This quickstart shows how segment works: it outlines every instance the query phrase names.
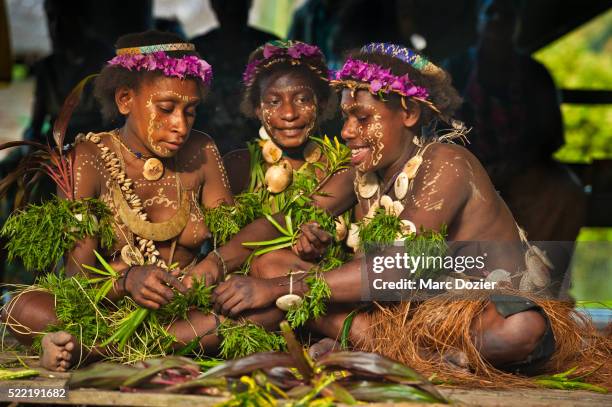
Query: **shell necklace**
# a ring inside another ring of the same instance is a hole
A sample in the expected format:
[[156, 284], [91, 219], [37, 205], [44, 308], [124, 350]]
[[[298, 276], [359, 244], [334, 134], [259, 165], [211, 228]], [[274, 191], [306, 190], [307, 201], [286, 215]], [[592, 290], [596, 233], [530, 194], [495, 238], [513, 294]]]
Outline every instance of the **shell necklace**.
[[[423, 160], [423, 154], [425, 150], [416, 137], [413, 141], [419, 148], [414, 156], [409, 159], [396, 177], [393, 183], [396, 199], [403, 201], [412, 185], [412, 180], [414, 179]], [[377, 192], [380, 196], [381, 186], [378, 177], [375, 172], [362, 173], [358, 172], [355, 181], [355, 189], [359, 196], [364, 199], [371, 199]]]
[[[260, 141], [259, 142], [262, 152], [262, 156], [265, 162], [270, 165], [266, 171], [264, 181], [269, 192], [274, 193], [279, 193], [285, 190], [291, 184], [293, 171], [291, 164], [287, 159], [283, 159], [284, 154], [283, 150], [274, 143], [263, 126], [259, 130]], [[303, 157], [307, 164], [316, 162], [321, 158], [322, 152], [320, 147], [314, 141], [308, 141], [303, 152]]]
[[[136, 265], [153, 264], [168, 271], [169, 266], [161, 257], [153, 240], [167, 240], [176, 236], [184, 227], [188, 220], [190, 209], [190, 204], [185, 194], [181, 193], [180, 182], [177, 173], [176, 177], [177, 185], [177, 195], [181, 201], [176, 215], [169, 221], [157, 225], [147, 221], [147, 215], [142, 205], [140, 198], [136, 195], [132, 186], [133, 182], [125, 173], [121, 156], [100, 143], [101, 139], [100, 134], [90, 133], [83, 138], [99, 146], [105, 167], [115, 185], [111, 188], [113, 192], [113, 200], [118, 209], [121, 220], [131, 230], [135, 225], [142, 236], [135, 232], [136, 244], [129, 242], [121, 250], [121, 258], [129, 266]], [[109, 133], [118, 149], [120, 140], [116, 133]]]
[[141, 153], [133, 150], [128, 145], [124, 143], [119, 134], [119, 130], [117, 129], [112, 133], [117, 136], [116, 138], [119, 142], [121, 146], [137, 159], [144, 161], [144, 164], [142, 173], [144, 178], [149, 181], [156, 181], [160, 179], [163, 175], [164, 171], [164, 166], [162, 162], [158, 158], [151, 156], [145, 156]]

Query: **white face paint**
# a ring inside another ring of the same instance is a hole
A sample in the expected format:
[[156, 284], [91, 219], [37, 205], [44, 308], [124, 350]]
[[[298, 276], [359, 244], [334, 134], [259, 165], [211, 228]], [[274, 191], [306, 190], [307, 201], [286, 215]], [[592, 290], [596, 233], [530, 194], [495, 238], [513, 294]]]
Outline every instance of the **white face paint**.
[[316, 124], [318, 103], [314, 90], [306, 84], [307, 78], [294, 73], [289, 73], [279, 77], [269, 84], [264, 84], [259, 107], [259, 114], [262, 124], [274, 142], [281, 148], [297, 148], [304, 145], [310, 136]]

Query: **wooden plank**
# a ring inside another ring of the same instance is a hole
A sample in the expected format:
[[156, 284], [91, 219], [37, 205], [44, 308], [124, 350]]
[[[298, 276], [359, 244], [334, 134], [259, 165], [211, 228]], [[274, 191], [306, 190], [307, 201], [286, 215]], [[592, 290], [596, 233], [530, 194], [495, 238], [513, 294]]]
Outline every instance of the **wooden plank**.
[[[117, 391], [113, 391], [90, 389], [67, 390], [65, 398], [8, 398], [8, 389], [63, 389], [68, 375], [64, 373], [61, 378], [38, 378], [31, 380], [20, 380], [0, 382], [0, 402], [12, 402], [67, 405], [80, 405], [84, 404], [95, 405], [149, 406], [153, 407], [170, 405], [174, 407], [190, 406], [194, 405], [211, 406], [225, 400], [224, 398], [196, 395], [178, 395], [158, 393], [124, 393]], [[612, 395], [608, 395], [582, 391], [569, 391], [546, 389], [494, 390], [484, 390], [451, 388], [440, 388], [441, 392], [454, 401], [472, 406], [494, 407], [498, 406], [517, 407], [533, 406], [540, 407], [554, 406], [558, 407], [583, 406], [597, 406], [612, 405]], [[374, 403], [367, 406], [383, 406], [400, 405], [408, 407], [420, 406], [422, 404], [406, 403], [399, 404], [393, 403]]]

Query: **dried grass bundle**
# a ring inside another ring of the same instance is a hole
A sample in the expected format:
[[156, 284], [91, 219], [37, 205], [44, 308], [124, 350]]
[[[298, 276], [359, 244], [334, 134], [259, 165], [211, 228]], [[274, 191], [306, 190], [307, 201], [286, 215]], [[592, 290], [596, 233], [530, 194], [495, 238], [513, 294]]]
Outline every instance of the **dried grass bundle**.
[[[487, 306], [489, 293], [476, 293], [469, 297], [463, 296], [459, 299], [450, 293], [419, 302], [405, 302], [388, 306], [375, 303], [379, 308], [368, 315], [369, 327], [355, 346], [361, 350], [378, 353], [406, 364], [427, 375], [435, 375], [436, 379], [447, 384], [459, 384], [493, 388], [516, 387], [536, 387], [536, 383], [530, 377], [512, 374], [497, 369], [482, 358], [470, 332], [472, 320]], [[556, 349], [551, 359], [543, 368], [543, 373], [557, 373], [578, 365], [577, 375], [588, 374], [588, 382], [612, 388], [612, 338], [598, 334], [589, 318], [575, 311], [572, 303], [534, 297], [522, 292], [503, 292], [528, 298], [541, 307], [549, 319], [556, 343]], [[445, 356], [461, 353], [467, 358], [469, 369], [462, 369], [447, 362]]]

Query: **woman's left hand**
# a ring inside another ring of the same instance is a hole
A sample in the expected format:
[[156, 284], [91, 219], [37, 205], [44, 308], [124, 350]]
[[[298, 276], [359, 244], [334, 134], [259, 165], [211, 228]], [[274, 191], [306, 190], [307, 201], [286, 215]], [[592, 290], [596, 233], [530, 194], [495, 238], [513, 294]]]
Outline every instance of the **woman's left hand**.
[[215, 311], [226, 316], [233, 317], [247, 310], [264, 308], [273, 304], [277, 297], [274, 283], [268, 279], [263, 279], [247, 276], [234, 276], [229, 280], [221, 283], [214, 291], [212, 297], [214, 304]]

